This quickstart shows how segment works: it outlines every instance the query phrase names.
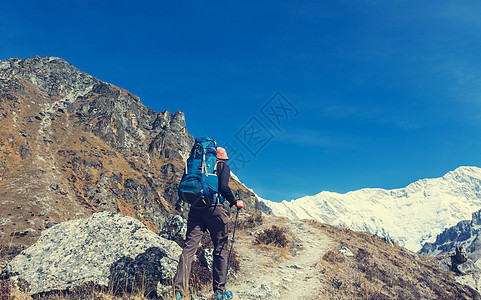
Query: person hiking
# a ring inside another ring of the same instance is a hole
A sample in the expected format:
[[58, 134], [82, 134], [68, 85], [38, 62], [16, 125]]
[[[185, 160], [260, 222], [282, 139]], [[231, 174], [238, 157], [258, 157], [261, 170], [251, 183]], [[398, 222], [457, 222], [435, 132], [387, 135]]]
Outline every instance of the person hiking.
[[[187, 228], [185, 245], [182, 252], [174, 279], [174, 289], [176, 299], [180, 299], [187, 294], [192, 262], [204, 232], [208, 229], [214, 246], [213, 255], [213, 288], [214, 294], [212, 299], [222, 299], [225, 292], [228, 258], [228, 218], [222, 204], [216, 203], [206, 207], [200, 207], [191, 206], [188, 216]], [[229, 202], [231, 207], [234, 206], [238, 209], [242, 209], [244, 206], [243, 200], [236, 200], [228, 184], [230, 176], [230, 168], [227, 163], [228, 157], [225, 149], [221, 147], [217, 147], [217, 166], [216, 171], [218, 179], [218, 188], [219, 194]]]

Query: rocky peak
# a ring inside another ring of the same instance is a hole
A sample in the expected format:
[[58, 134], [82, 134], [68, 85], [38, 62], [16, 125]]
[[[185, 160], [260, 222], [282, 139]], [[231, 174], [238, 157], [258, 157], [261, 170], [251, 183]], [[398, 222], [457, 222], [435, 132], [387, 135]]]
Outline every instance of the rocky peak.
[[474, 226], [481, 225], [481, 210], [480, 210], [478, 211], [477, 211], [472, 214], [472, 218], [471, 222], [472, 226]]
[[[44, 105], [51, 101], [63, 100], [66, 101], [75, 101], [78, 97], [91, 91], [93, 86], [101, 81], [79, 70], [68, 63], [64, 60], [56, 57], [40, 57], [36, 56], [32, 58], [20, 59], [17, 58], [5, 60], [0, 63], [0, 69], [2, 81], [2, 89], [12, 83], [19, 80], [33, 85], [42, 93], [49, 96], [44, 98], [49, 101], [42, 103]], [[26, 86], [14, 84], [15, 87], [20, 88], [20, 90], [16, 89], [12, 92], [17, 92], [25, 90]]]

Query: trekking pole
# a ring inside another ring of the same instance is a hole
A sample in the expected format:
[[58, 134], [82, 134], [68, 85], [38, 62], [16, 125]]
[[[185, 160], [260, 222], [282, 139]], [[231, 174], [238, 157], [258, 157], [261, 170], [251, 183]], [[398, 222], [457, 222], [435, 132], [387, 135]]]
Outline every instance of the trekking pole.
[[[226, 274], [225, 283], [227, 283], [228, 274], [230, 266], [231, 257], [235, 240], [235, 236], [237, 224], [240, 208], [237, 208], [237, 210], [233, 235], [231, 242], [232, 242], [231, 245], [228, 259], [227, 270]], [[222, 299], [228, 299], [233, 297], [232, 292], [228, 291], [227, 290], [224, 294]]]

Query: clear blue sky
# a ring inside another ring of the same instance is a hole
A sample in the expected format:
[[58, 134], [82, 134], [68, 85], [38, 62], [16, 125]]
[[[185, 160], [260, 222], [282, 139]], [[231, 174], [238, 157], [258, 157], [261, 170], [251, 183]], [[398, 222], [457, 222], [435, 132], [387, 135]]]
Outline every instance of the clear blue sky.
[[[0, 10], [0, 59], [30, 57], [36, 55], [61, 57], [80, 69], [100, 79], [126, 89], [139, 96], [146, 106], [158, 112], [183, 110], [186, 115], [188, 131], [195, 136], [212, 135], [222, 145], [226, 143], [238, 150], [237, 163], [243, 157], [250, 162], [236, 171], [241, 180], [264, 198], [279, 201], [315, 194], [323, 190], [345, 192], [365, 187], [399, 188], [421, 178], [437, 177], [462, 165], [481, 166], [481, 5], [480, 1], [236, 1], [84, 1], [27, 1], [5, 1]], [[264, 114], [270, 109], [279, 114], [276, 128]], [[281, 103], [288, 110], [279, 110]]]

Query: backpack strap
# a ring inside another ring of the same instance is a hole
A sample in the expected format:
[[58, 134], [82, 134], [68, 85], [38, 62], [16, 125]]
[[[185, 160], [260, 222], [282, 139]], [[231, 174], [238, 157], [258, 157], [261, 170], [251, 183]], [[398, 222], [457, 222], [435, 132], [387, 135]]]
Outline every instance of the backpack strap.
[[188, 159], [186, 159], [185, 161], [185, 165], [184, 172], [186, 176], [188, 173]]
[[[216, 170], [215, 172], [218, 178], [219, 180], [220, 178], [220, 176], [219, 176], [223, 169], [224, 161], [218, 161], [216, 164]], [[221, 204], [225, 201], [221, 201], [222, 197], [221, 199], [220, 190], [216, 195], [214, 203], [215, 203], [216, 205]]]
[[202, 171], [207, 177], [208, 175], [205, 159], [205, 154], [206, 150], [204, 147], [203, 151], [202, 164]]

